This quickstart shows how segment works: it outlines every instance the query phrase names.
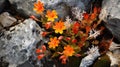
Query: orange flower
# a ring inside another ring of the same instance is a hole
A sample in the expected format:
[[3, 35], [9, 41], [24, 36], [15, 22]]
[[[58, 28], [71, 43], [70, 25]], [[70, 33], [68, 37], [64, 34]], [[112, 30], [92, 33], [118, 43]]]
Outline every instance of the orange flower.
[[90, 33], [88, 32], [92, 29], [91, 28], [90, 26], [86, 26], [86, 33]]
[[54, 10], [50, 11], [49, 9], [47, 12], [46, 18], [47, 16], [48, 19], [46, 20], [51, 21], [53, 22], [57, 17], [58, 19], [57, 12]]
[[55, 29], [55, 33], [59, 33], [62, 34], [63, 32], [64, 29], [65, 31], [65, 27], [64, 22], [60, 21], [58, 22], [56, 22], [54, 27], [53, 25], [53, 29]]
[[62, 55], [62, 57], [61, 55], [59, 59], [62, 60], [62, 64], [66, 64], [67, 57], [64, 55]]
[[45, 52], [46, 50], [46, 46], [44, 45], [42, 45], [42, 51]]
[[73, 38], [72, 43], [76, 43], [77, 41], [78, 40], [74, 39]]
[[58, 37], [53, 37], [55, 38], [50, 38], [50, 42], [48, 42], [49, 48], [53, 48], [53, 49], [57, 47], [60, 42], [59, 41], [57, 38]]
[[93, 9], [93, 13], [96, 14], [100, 12], [101, 8], [99, 7], [94, 7]]
[[42, 36], [45, 37], [48, 33], [49, 32], [42, 32]]
[[40, 60], [46, 55], [43, 54], [41, 54], [37, 56], [38, 60]]
[[58, 39], [58, 40], [62, 40], [63, 38], [63, 36], [59, 36]]
[[75, 22], [72, 28], [73, 33], [76, 34], [78, 33], [80, 26], [81, 25], [77, 22]]
[[88, 13], [84, 13], [83, 15], [85, 20], [88, 20], [89, 18], [89, 14]]
[[71, 38], [70, 37], [66, 37], [66, 40], [71, 40]]
[[37, 54], [43, 52], [41, 49], [36, 49], [36, 52]]
[[34, 3], [34, 7], [33, 10], [37, 12], [36, 13], [40, 14], [41, 13], [44, 11], [44, 4], [42, 2], [38, 1], [39, 2]]
[[63, 54], [66, 56], [72, 56], [75, 52], [73, 48], [69, 45], [65, 46], [64, 49]]
[[96, 15], [98, 14], [92, 13], [90, 17], [91, 20], [96, 20], [94, 19], [98, 16]]
[[74, 55], [77, 57], [78, 57], [82, 56], [79, 54]]
[[93, 8], [93, 13], [97, 14], [98, 10], [98, 8], [96, 7]]
[[34, 20], [39, 21], [39, 19], [38, 19], [33, 15], [31, 15], [30, 18]]
[[48, 22], [45, 24], [45, 28], [48, 29], [51, 27], [52, 23], [53, 22]]

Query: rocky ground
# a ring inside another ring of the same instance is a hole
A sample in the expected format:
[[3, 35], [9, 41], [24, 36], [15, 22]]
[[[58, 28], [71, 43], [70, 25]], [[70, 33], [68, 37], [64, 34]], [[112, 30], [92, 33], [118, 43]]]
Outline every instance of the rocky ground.
[[[55, 66], [55, 63], [47, 57], [41, 61], [37, 61], [34, 55], [38, 43], [41, 44], [41, 41], [45, 41], [39, 33], [42, 32], [42, 28], [40, 27], [41, 25], [35, 21], [29, 18], [32, 15], [39, 17], [33, 10], [33, 3], [37, 1], [38, 0], [0, 0], [0, 67], [59, 67], [59, 62], [58, 64], [57, 62], [58, 66]], [[101, 12], [99, 18], [103, 20], [104, 23], [103, 24], [106, 28], [108, 32], [107, 32], [108, 34], [104, 35], [107, 37], [114, 36], [114, 38], [110, 48], [109, 49], [110, 52], [107, 53], [107, 55], [111, 61], [111, 63], [110, 61], [112, 67], [119, 67], [120, 61], [120, 50], [119, 52], [120, 46], [120, 1], [118, 0], [40, 0], [45, 4], [45, 8], [48, 9], [54, 9], [57, 11], [61, 18], [63, 18], [71, 15], [71, 11], [73, 7], [79, 7], [77, 8], [87, 11], [85, 12], [90, 12], [91, 8], [93, 5], [100, 6], [101, 8]], [[68, 65], [66, 66], [62, 65], [65, 67], [72, 67]], [[103, 67], [107, 67], [108, 66], [103, 66]], [[109, 66], [111, 65], [107, 65]]]

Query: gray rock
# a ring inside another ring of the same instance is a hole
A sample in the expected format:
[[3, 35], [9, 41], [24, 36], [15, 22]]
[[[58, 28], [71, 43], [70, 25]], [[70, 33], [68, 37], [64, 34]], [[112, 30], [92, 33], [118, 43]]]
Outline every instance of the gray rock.
[[5, 12], [1, 14], [0, 17], [0, 22], [3, 27], [9, 27], [10, 26], [18, 20], [11, 16], [10, 15], [8, 12]]
[[31, 56], [33, 54], [34, 50], [36, 47], [36, 43], [40, 41], [42, 38], [40, 34], [39, 33], [41, 32], [41, 28], [37, 25], [35, 21], [31, 19], [26, 19], [24, 22], [17, 25], [13, 27], [12, 27], [7, 31], [5, 31], [1, 32], [0, 37], [0, 57], [4, 58], [3, 59], [3, 61], [9, 62], [10, 66], [9, 67], [13, 66], [15, 67], [19, 64], [21, 64], [28, 60], [29, 56]]
[[120, 10], [120, 0], [103, 0], [102, 6], [101, 15], [104, 15], [104, 18], [102, 17], [99, 18], [106, 20], [110, 18], [119, 18], [120, 20], [120, 12], [119, 14]]
[[0, 13], [2, 11], [5, 6], [5, 4], [4, 4], [6, 0], [0, 0]]
[[35, 67], [28, 61], [26, 61], [26, 62], [16, 67]]
[[36, 0], [9, 0], [9, 1], [13, 6], [16, 10], [17, 12], [26, 17], [28, 17], [32, 15], [39, 16], [38, 13], [37, 15], [33, 9], [34, 5], [33, 7], [34, 2], [38, 1]]
[[111, 32], [116, 39], [120, 42], [120, 0], [103, 0], [101, 13], [99, 18], [105, 21], [106, 22], [105, 25]]
[[87, 54], [89, 54], [82, 59], [79, 67], [88, 67], [94, 63], [92, 62], [100, 56], [100, 55], [99, 51], [98, 46], [92, 46], [91, 49], [90, 47], [88, 52], [87, 50]]
[[[59, 17], [65, 17], [63, 16], [68, 15], [68, 11], [67, 8], [69, 8], [65, 6], [74, 7], [78, 7], [82, 9], [88, 8], [86, 7], [85, 6], [91, 3], [88, 3], [92, 1], [88, 0], [85, 1], [81, 0], [39, 0], [42, 1], [44, 4], [46, 9], [56, 9], [57, 10], [59, 15], [61, 16]], [[16, 5], [16, 8], [18, 12], [25, 16], [28, 16], [33, 15], [38, 16], [35, 12], [34, 10], [33, 12], [33, 3], [37, 1], [38, 0], [9, 0], [11, 4]]]
[[116, 50], [113, 52], [108, 52], [106, 53], [110, 59], [111, 61], [110, 67], [119, 67], [120, 65], [120, 50]]
[[105, 27], [106, 26], [108, 30], [111, 30], [109, 31], [113, 34], [114, 38], [116, 38], [117, 41], [120, 42], [120, 19], [114, 18], [112, 19], [107, 19], [109, 20], [105, 23]]

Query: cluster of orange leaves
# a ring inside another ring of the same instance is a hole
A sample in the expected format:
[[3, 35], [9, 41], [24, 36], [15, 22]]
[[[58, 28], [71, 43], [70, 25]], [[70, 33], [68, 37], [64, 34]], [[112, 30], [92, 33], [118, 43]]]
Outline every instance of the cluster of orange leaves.
[[[87, 40], [87, 36], [89, 35], [83, 36], [82, 35], [81, 40], [78, 44], [77, 42], [78, 42], [76, 38], [71, 38], [67, 36], [68, 37], [60, 36], [57, 38], [57, 37], [53, 35], [53, 37], [50, 37], [50, 41], [48, 43], [49, 48], [52, 49], [56, 49], [61, 44], [61, 40], [64, 39], [67, 41], [71, 41], [69, 42], [73, 43], [68, 45], [66, 44], [65, 43], [64, 48], [62, 52], [58, 52], [58, 54], [62, 55], [60, 56], [60, 60], [62, 60], [62, 63], [65, 64], [66, 64], [66, 61], [69, 56], [71, 56], [75, 55], [80, 56], [80, 54], [76, 54], [75, 49], [72, 45], [72, 44], [76, 44], [77, 43], [80, 48], [84, 45], [82, 44]], [[84, 18], [83, 21], [78, 21], [75, 22], [72, 26], [71, 30], [74, 35], [77, 35], [78, 33], [83, 34], [82, 30], [81, 32], [80, 30], [84, 28], [86, 29], [86, 33], [84, 34], [88, 34], [91, 29], [91, 24], [96, 18], [100, 10], [100, 9], [96, 7], [93, 9], [93, 13], [90, 14], [86, 13], [83, 14]], [[57, 22], [54, 23], [55, 19], [59, 18], [58, 17], [58, 15], [56, 11], [56, 10], [47, 10], [46, 13], [45, 18], [48, 20], [43, 24], [46, 30], [48, 30], [52, 28], [56, 34], [61, 34], [59, 35], [66, 34], [68, 33], [66, 31], [64, 34], [64, 30], [66, 30], [66, 27], [63, 21], [61, 20]], [[34, 7], [33, 10], [37, 12], [36, 13], [40, 14], [41, 16], [41, 14], [45, 15], [43, 14], [44, 10], [44, 4], [42, 2], [38, 1], [39, 2], [34, 3]], [[45, 55], [46, 47], [44, 46], [42, 46], [42, 49], [37, 49], [36, 52], [38, 55], [39, 53], [38, 58], [39, 60], [43, 58]], [[42, 32], [42, 36], [44, 37], [50, 33], [51, 32]], [[33, 16], [32, 17], [33, 19], [38, 20], [38, 19]], [[79, 22], [80, 22], [82, 23], [80, 24]]]

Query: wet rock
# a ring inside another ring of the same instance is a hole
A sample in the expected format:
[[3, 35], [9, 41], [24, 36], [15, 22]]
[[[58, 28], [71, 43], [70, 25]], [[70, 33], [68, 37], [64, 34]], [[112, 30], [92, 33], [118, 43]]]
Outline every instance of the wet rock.
[[[42, 1], [44, 4], [46, 9], [56, 9], [57, 10], [59, 15], [61, 16], [59, 17], [63, 16], [62, 17], [66, 15], [68, 15], [68, 9], [67, 11], [68, 7], [66, 6], [73, 7], [78, 7], [82, 9], [86, 9], [88, 7], [86, 6], [85, 8], [85, 5], [91, 4], [89, 3], [92, 1], [88, 0], [85, 1], [81, 0], [39, 0]], [[35, 12], [34, 10], [33, 12], [33, 3], [37, 1], [38, 0], [9, 0], [12, 5], [14, 5], [15, 9], [16, 7], [17, 12], [18, 12], [25, 16], [35, 15], [38, 16]]]
[[18, 20], [11, 16], [10, 15], [8, 12], [5, 12], [1, 14], [0, 17], [0, 22], [3, 27], [9, 27], [10, 26]]
[[2, 11], [5, 6], [5, 4], [4, 4], [6, 0], [0, 0], [0, 12], [2, 12]]
[[103, 0], [102, 5], [101, 15], [104, 15], [104, 18], [102, 17], [99, 18], [106, 20], [110, 18], [119, 18], [120, 20], [120, 12], [119, 14], [120, 10], [120, 0]]
[[6, 30], [0, 33], [2, 33], [0, 36], [0, 57], [2, 57], [3, 61], [5, 61], [9, 63], [10, 64], [9, 67], [16, 67], [18, 65], [23, 63], [28, 60], [31, 55], [34, 51], [34, 49], [37, 47], [35, 46], [37, 42], [41, 40], [42, 38], [39, 34], [41, 31], [41, 29], [36, 22], [31, 19], [26, 19], [24, 22], [19, 24], [15, 26], [10, 28], [10, 29], [6, 31]]

